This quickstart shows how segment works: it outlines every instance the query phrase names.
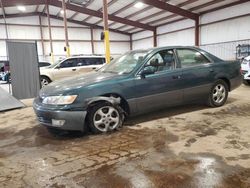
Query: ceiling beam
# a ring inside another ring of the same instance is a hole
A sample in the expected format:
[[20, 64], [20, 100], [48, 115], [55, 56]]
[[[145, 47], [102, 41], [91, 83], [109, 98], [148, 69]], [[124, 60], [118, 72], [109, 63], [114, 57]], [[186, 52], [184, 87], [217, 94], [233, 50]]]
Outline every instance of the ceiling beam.
[[[113, 4], [117, 2], [119, 0], [112, 0], [106, 5], [109, 7]], [[82, 21], [86, 21], [90, 19], [91, 18], [93, 17], [91, 16], [89, 16]], [[97, 25], [103, 21], [102, 19], [97, 22], [93, 24]], [[101, 8], [96, 11], [102, 11], [102, 6]]]
[[[141, 22], [147, 20], [147, 19], [151, 19], [153, 17], [159, 16], [166, 13], [166, 12], [164, 9], [163, 11], [157, 12], [151, 15], [149, 15], [140, 19], [136, 20], [137, 21]], [[169, 15], [165, 17], [155, 20], [149, 22], [146, 24], [152, 24], [157, 22], [160, 21], [172, 18], [177, 16], [179, 15], [174, 14], [170, 14], [172, 15]], [[186, 1], [185, 1], [174, 6], [182, 7], [185, 6], [189, 4], [191, 4], [199, 0], [188, 0]]]
[[[223, 0], [215, 0], [208, 2], [194, 7], [188, 10], [192, 11], [196, 11], [203, 8], [214, 5], [215, 4], [225, 1]], [[172, 21], [168, 22], [170, 21], [157, 25], [157, 27], [167, 24], [182, 20], [184, 19], [182, 18], [180, 19], [179, 19]], [[221, 6], [219, 7], [226, 8], [227, 5], [227, 7], [236, 5], [236, 3], [236, 2], [233, 3], [232, 3]], [[248, 0], [239, 0], [241, 1], [237, 1], [237, 5], [238, 4], [250, 1]], [[213, 11], [214, 8], [210, 9], [206, 11], [209, 12]], [[205, 13], [203, 12], [201, 12], [200, 15]]]
[[[154, 31], [155, 27], [149, 25], [143, 24], [139, 22], [134, 21], [125, 19], [124, 18], [112, 15], [108, 15], [109, 19], [110, 20], [122, 23], [128, 25], [134, 26], [135, 27], [142, 28], [146, 30], [149, 30]], [[86, 14], [97, 17], [102, 18], [102, 16], [103, 16], [101, 12], [96, 11], [83, 7], [77, 6], [72, 4], [66, 3], [66, 7], [69, 11], [70, 10], [81, 13]], [[58, 7], [61, 7], [61, 2], [57, 0], [50, 0], [50, 5]]]
[[[8, 14], [4, 16], [7, 18], [12, 18], [21, 17], [36, 16], [40, 16], [38, 15], [45, 17], [47, 17], [47, 13], [31, 12], [33, 13], [24, 13], [12, 14]], [[73, 23], [81, 25], [86, 26], [93, 28], [99, 29], [103, 29], [103, 27], [94, 25], [89, 23], [84, 22], [70, 19], [67, 19], [67, 21]], [[129, 33], [121, 31], [114, 29], [110, 29], [110, 31], [126, 35], [130, 35]], [[63, 18], [55, 16], [56, 15], [50, 15], [50, 18], [60, 20], [64, 21], [63, 20]], [[2, 19], [5, 17], [2, 15], [0, 15], [0, 19]]]
[[181, 8], [167, 3], [161, 2], [163, 1], [155, 0], [142, 0], [140, 1], [144, 3], [145, 4], [150, 5], [160, 9], [167, 10], [165, 11], [171, 12], [190, 19], [197, 20], [199, 16], [198, 14], [192, 12]]
[[213, 8], [212, 9], [201, 12], [200, 14], [204, 14], [212, 12], [218, 10], [226, 8], [240, 4], [245, 3], [250, 1], [248, 0], [238, 0], [240, 1], [233, 2], [228, 4]]

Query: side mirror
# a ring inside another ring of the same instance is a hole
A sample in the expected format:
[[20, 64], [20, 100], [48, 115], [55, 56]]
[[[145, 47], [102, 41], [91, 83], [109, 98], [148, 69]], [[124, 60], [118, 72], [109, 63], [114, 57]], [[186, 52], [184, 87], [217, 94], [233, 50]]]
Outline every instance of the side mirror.
[[156, 67], [160, 66], [159, 61], [158, 59], [152, 59], [150, 62], [150, 66]]
[[152, 67], [145, 67], [140, 73], [141, 77], [144, 78], [145, 78], [146, 75], [154, 74], [155, 72]]

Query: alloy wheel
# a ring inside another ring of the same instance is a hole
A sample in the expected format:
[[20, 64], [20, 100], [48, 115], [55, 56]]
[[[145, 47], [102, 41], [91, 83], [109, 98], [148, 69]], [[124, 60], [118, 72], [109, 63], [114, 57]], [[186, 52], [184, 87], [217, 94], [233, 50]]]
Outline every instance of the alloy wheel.
[[94, 125], [99, 131], [103, 132], [107, 132], [107, 131], [116, 129], [119, 124], [120, 120], [120, 116], [119, 113], [114, 107], [110, 106], [105, 106], [103, 107], [102, 107], [96, 111], [93, 117], [93, 121]]
[[223, 102], [224, 98], [225, 100], [226, 94], [226, 90], [224, 85], [220, 84], [219, 84], [214, 87], [212, 97], [213, 101], [219, 104], [219, 103]]

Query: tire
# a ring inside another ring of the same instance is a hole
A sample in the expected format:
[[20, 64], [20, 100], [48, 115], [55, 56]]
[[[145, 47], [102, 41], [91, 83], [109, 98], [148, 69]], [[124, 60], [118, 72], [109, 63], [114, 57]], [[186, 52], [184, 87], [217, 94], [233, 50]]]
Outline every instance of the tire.
[[208, 100], [207, 102], [208, 106], [213, 107], [219, 107], [224, 105], [227, 100], [229, 88], [228, 84], [224, 81], [220, 79], [221, 80], [217, 80], [213, 85], [209, 94]]
[[44, 76], [41, 76], [41, 86], [42, 88], [49, 84], [50, 82], [51, 84], [51, 81], [48, 77]]
[[250, 85], [250, 80], [243, 80], [243, 83], [246, 85]]
[[105, 102], [101, 102], [94, 105], [94, 106], [89, 109], [87, 119], [89, 127], [92, 132], [96, 134], [100, 133], [104, 133], [117, 130], [122, 127], [124, 120], [124, 115], [123, 111], [120, 106], [116, 105], [117, 106], [110, 104], [112, 103]]

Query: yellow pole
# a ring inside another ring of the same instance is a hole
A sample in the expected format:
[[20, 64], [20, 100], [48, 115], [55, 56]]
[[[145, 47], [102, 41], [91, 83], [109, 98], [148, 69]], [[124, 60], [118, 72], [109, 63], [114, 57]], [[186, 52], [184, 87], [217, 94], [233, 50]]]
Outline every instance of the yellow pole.
[[67, 57], [70, 57], [70, 47], [68, 46], [66, 46], [66, 53]]
[[54, 56], [53, 52], [50, 53], [52, 65], [55, 61], [54, 60]]
[[110, 63], [110, 45], [109, 36], [109, 32], [107, 29], [105, 32], [104, 30], [105, 40], [104, 38], [105, 42], [105, 53], [106, 63]]
[[104, 37], [105, 53], [106, 63], [110, 63], [110, 48], [109, 35], [108, 20], [108, 15], [107, 4], [107, 0], [103, 0], [103, 14], [104, 30]]

